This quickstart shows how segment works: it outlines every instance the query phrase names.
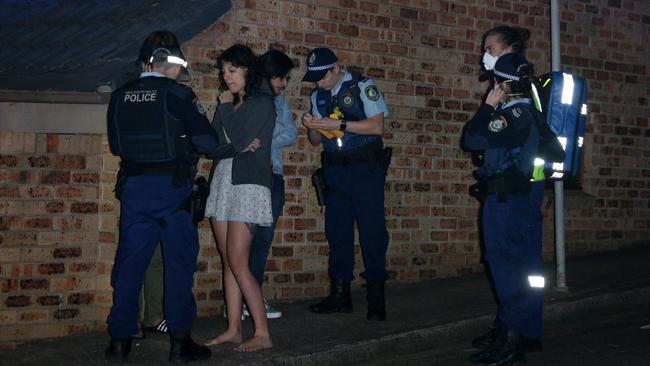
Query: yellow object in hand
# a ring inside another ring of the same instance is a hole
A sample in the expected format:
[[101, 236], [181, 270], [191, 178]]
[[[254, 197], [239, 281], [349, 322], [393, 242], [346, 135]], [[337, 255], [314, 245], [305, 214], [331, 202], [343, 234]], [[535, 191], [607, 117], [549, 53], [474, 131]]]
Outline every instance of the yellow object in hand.
[[[323, 135], [325, 137], [329, 139], [334, 138], [341, 138], [344, 134], [344, 132], [337, 129], [338, 130], [333, 130], [317, 129], [317, 131]], [[337, 120], [343, 117], [344, 115], [340, 110], [338, 106], [337, 106], [329, 116], [329, 118], [335, 119]]]

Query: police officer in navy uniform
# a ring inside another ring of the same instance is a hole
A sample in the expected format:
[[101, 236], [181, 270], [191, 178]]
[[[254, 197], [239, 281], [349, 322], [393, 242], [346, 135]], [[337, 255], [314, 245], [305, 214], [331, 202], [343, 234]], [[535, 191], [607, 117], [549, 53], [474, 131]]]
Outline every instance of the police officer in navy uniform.
[[523, 353], [532, 341], [541, 339], [541, 316], [543, 279], [541, 256], [531, 235], [535, 218], [533, 206], [530, 202], [531, 180], [540, 137], [534, 114], [537, 113], [528, 96], [530, 65], [520, 53], [510, 53], [499, 57], [494, 68], [495, 87], [487, 96], [485, 102], [465, 128], [462, 142], [467, 150], [483, 152], [483, 164], [476, 172], [478, 183], [472, 187], [475, 193], [482, 198], [482, 228], [485, 247], [485, 259], [488, 264], [495, 286], [498, 303], [496, 334], [490, 346], [470, 356], [471, 362], [488, 365], [509, 365], [524, 360]]
[[152, 51], [144, 72], [138, 78], [113, 92], [108, 108], [107, 125], [110, 149], [113, 154], [122, 157], [116, 190], [121, 203], [119, 242], [112, 275], [114, 302], [108, 320], [111, 341], [106, 353], [107, 359], [113, 362], [126, 362], [131, 346], [131, 335], [137, 332], [138, 298], [144, 274], [157, 243], [162, 242], [164, 265], [164, 310], [171, 336], [170, 361], [183, 363], [210, 358], [209, 348], [196, 344], [189, 335], [197, 312], [192, 287], [199, 246], [197, 231], [185, 204], [191, 193], [199, 153], [211, 153], [217, 148], [218, 139], [192, 89], [176, 81], [189, 79], [187, 64], [178, 44], [159, 47], [143, 44], [143, 49], [150, 47]]
[[326, 198], [325, 231], [330, 248], [329, 273], [331, 280], [330, 294], [322, 301], [309, 307], [315, 313], [352, 312], [352, 304], [350, 296], [350, 283], [353, 278], [354, 258], [354, 221], [358, 224], [359, 238], [365, 269], [362, 275], [367, 282], [368, 320], [385, 320], [384, 284], [388, 277], [386, 269], [386, 254], [388, 242], [384, 211], [384, 186], [388, 162], [382, 140], [384, 118], [389, 114], [381, 93], [372, 80], [348, 71], [339, 64], [336, 55], [329, 48], [316, 48], [307, 55], [307, 71], [302, 81], [315, 82], [317, 86], [311, 94], [311, 112], [303, 114], [302, 121], [308, 132], [308, 138], [313, 145], [323, 144], [321, 160], [324, 170], [328, 193]]

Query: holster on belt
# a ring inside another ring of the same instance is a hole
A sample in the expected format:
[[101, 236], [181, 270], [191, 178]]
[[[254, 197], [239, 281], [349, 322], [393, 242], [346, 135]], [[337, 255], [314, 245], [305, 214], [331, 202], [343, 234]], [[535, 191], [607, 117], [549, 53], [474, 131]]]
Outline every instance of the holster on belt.
[[185, 209], [189, 211], [195, 226], [204, 219], [207, 200], [209, 193], [209, 186], [207, 180], [202, 175], [194, 181], [191, 194], [185, 202]]

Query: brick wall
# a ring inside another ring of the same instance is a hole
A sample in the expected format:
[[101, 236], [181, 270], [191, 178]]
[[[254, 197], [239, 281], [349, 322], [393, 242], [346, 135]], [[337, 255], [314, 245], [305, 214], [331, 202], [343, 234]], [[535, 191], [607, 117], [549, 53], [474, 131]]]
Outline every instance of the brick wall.
[[[344, 64], [374, 78], [385, 95], [392, 114], [386, 121], [385, 143], [394, 148], [394, 158], [386, 186], [386, 210], [390, 235], [389, 268], [394, 281], [412, 281], [459, 275], [481, 270], [476, 216], [479, 204], [467, 194], [472, 168], [468, 155], [459, 149], [460, 131], [478, 106], [486, 85], [478, 84], [481, 33], [498, 24], [524, 25], [533, 31], [528, 56], [540, 74], [550, 70], [548, 1], [454, 1], [397, 0], [383, 1], [331, 0], [309, 1], [235, 0], [231, 12], [183, 46], [193, 72], [192, 86], [212, 115], [218, 85], [215, 61], [221, 49], [242, 41], [261, 53], [272, 47], [282, 49], [300, 64], [286, 93], [297, 116], [308, 107], [309, 85], [300, 83], [306, 54], [312, 48], [325, 45], [335, 49]], [[115, 250], [118, 204], [111, 195], [117, 159], [107, 154], [106, 137], [0, 133], [0, 194], [3, 198], [0, 225], [0, 343], [36, 337], [63, 335], [103, 325], [111, 300], [109, 277]], [[646, 242], [650, 231], [650, 131], [648, 127], [650, 86], [647, 42], [650, 31], [650, 3], [643, 1], [561, 1], [562, 65], [589, 80], [590, 100], [583, 178], [584, 189], [580, 192], [567, 192], [566, 229], [570, 256]], [[317, 165], [319, 149], [310, 146], [301, 127], [298, 144], [285, 153], [287, 200], [268, 263], [266, 297], [288, 299], [324, 295], [327, 282], [327, 246], [323, 231], [323, 220], [308, 178]], [[222, 303], [220, 263], [207, 221], [200, 225], [201, 250], [195, 284], [200, 315], [216, 314]], [[549, 190], [544, 204], [546, 257], [553, 257], [552, 194]], [[201, 174], [208, 172], [211, 162], [201, 161]]]
[[101, 147], [101, 135], [19, 134], [2, 133], [0, 137], [0, 270], [0, 342], [57, 336], [96, 329], [98, 317], [96, 303], [109, 300], [97, 298], [98, 277], [106, 270], [97, 264], [100, 217], [100, 185], [102, 164]]

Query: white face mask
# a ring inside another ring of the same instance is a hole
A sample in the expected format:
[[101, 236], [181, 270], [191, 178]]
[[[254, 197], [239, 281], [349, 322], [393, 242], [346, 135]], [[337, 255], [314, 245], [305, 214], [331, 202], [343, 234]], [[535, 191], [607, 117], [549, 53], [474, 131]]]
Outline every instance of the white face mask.
[[490, 71], [488, 70], [493, 70], [498, 58], [497, 56], [492, 56], [489, 52], [485, 52], [482, 60], [485, 70]]

